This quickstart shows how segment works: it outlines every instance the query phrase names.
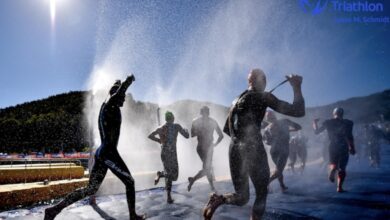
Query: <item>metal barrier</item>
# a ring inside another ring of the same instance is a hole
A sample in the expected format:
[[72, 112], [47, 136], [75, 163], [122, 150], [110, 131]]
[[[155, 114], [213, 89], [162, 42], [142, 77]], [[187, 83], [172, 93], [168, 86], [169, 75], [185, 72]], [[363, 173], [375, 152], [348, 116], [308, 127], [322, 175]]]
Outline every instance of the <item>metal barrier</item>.
[[23, 164], [27, 167], [28, 165], [32, 166], [35, 163], [43, 162], [44, 163], [49, 163], [49, 166], [56, 163], [62, 162], [66, 162], [70, 163], [71, 162], [78, 163], [78, 165], [82, 166], [86, 169], [88, 168], [87, 164], [89, 159], [87, 158], [17, 158], [19, 159], [11, 158], [4, 158], [0, 159], [0, 165], [8, 165], [8, 163], [11, 167], [15, 164]]
[[[1, 159], [0, 161], [2, 165], [3, 163], [2, 167], [7, 168], [19, 168], [23, 169], [24, 167], [25, 172], [28, 172], [28, 168], [32, 168], [36, 167], [43, 166], [50, 169], [54, 168], [63, 167], [68, 167], [70, 171], [69, 174], [69, 179], [72, 179], [72, 170], [71, 172], [72, 167], [82, 166], [80, 167], [86, 168], [82, 162], [81, 159], [69, 158], [24, 158], [14, 159], [8, 158], [10, 159]], [[28, 174], [24, 175], [24, 183], [27, 183], [27, 178]], [[47, 181], [51, 181], [52, 177], [50, 173]]]

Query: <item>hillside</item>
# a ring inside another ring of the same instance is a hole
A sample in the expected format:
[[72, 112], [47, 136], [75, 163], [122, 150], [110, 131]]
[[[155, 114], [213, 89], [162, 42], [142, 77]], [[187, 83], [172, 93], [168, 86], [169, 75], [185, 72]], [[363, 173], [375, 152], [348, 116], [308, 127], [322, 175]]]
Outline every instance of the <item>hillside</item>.
[[[47, 152], [57, 152], [62, 149], [65, 151], [75, 150], [80, 152], [90, 146], [87, 124], [83, 117], [84, 101], [88, 92], [76, 91], [48, 97], [48, 98], [25, 103], [16, 106], [0, 109], [0, 152], [23, 152], [43, 150]], [[382, 92], [363, 97], [352, 98], [323, 106], [307, 108], [306, 116], [305, 117], [294, 120], [302, 124], [305, 130], [310, 130], [311, 123], [312, 119], [317, 118], [325, 119], [331, 117], [331, 112], [333, 108], [337, 106], [342, 107], [346, 110], [345, 116], [350, 119], [354, 120], [356, 124], [370, 123], [380, 120], [382, 114], [385, 120], [390, 120], [390, 89]], [[161, 115], [167, 108], [176, 114], [177, 121], [187, 125], [191, 124], [192, 119], [198, 116], [200, 107], [206, 105], [210, 107], [212, 117], [216, 118], [218, 122], [223, 122], [226, 117], [228, 109], [227, 107], [210, 103], [188, 100], [181, 100], [166, 106], [162, 106]], [[146, 103], [134, 100], [131, 95], [128, 95], [126, 103], [128, 111], [122, 114], [127, 114], [132, 124], [139, 125], [149, 131], [154, 128], [157, 124], [156, 114], [158, 106], [152, 103]]]
[[37, 151], [46, 148], [47, 151], [54, 152], [58, 151], [63, 148], [66, 149], [74, 149], [79, 151], [89, 145], [85, 138], [86, 129], [83, 125], [83, 117], [82, 112], [85, 92], [70, 92], [49, 97], [45, 99], [24, 103], [16, 106], [0, 109], [0, 152], [19, 152]]

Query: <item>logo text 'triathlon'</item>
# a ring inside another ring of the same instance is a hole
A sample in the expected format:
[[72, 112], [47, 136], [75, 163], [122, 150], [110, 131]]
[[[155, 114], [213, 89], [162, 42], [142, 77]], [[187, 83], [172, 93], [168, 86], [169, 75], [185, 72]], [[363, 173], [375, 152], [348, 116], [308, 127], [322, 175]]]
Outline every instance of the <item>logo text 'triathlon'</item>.
[[353, 2], [341, 1], [331, 1], [332, 8], [334, 11], [345, 12], [381, 12], [385, 9], [384, 8], [382, 3], [372, 3], [365, 1], [364, 2], [358, 1]]

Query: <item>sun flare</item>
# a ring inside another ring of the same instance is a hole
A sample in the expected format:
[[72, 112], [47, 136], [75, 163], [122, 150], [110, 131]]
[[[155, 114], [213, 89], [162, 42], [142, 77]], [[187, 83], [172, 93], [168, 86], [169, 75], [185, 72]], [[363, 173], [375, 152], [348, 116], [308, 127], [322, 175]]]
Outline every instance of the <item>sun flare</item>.
[[53, 27], [55, 23], [56, 11], [56, 0], [50, 0], [50, 11], [51, 23]]

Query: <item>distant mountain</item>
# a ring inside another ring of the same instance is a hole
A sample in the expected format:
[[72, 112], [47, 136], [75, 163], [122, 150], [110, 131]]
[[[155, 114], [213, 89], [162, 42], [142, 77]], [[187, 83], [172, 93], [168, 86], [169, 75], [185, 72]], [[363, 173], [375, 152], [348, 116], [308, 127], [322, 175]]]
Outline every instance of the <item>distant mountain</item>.
[[390, 90], [385, 90], [385, 91], [362, 97], [355, 97], [340, 101], [327, 105], [315, 107], [310, 107], [306, 109], [306, 113], [305, 117], [293, 120], [301, 124], [302, 124], [305, 130], [311, 130], [311, 123], [313, 119], [318, 118], [322, 120], [327, 119], [332, 117], [332, 112], [334, 108], [339, 107], [343, 108], [345, 112], [344, 117], [354, 121], [356, 128], [360, 128], [364, 124], [376, 122], [382, 120], [390, 121]]
[[[83, 111], [85, 106], [84, 102], [89, 92], [77, 91], [51, 96], [45, 99], [24, 103], [16, 106], [0, 109], [0, 152], [16, 152], [45, 150], [52, 152], [56, 152], [60, 150], [69, 151], [73, 149], [77, 151], [81, 151], [86, 149], [91, 145], [88, 133], [87, 124], [83, 115]], [[390, 90], [386, 90], [382, 92], [363, 97], [352, 98], [323, 106], [307, 108], [305, 117], [301, 118], [294, 118], [293, 120], [303, 125], [305, 130], [311, 130], [311, 121], [315, 118], [327, 119], [331, 117], [332, 108], [341, 107], [345, 109], [345, 117], [351, 119], [357, 124], [369, 123], [377, 121], [382, 117], [386, 120], [390, 120]], [[173, 111], [178, 122], [182, 123], [188, 127], [193, 119], [199, 116], [199, 111], [202, 106], [207, 105], [210, 109], [212, 117], [216, 118], [222, 128], [228, 112], [228, 107], [206, 102], [187, 100], [181, 100], [166, 106], [162, 106], [160, 112], [161, 122], [164, 122], [163, 113], [167, 110]], [[128, 112], [124, 112], [130, 119], [132, 124], [140, 125], [149, 131], [157, 126], [157, 105], [152, 103], [147, 103], [134, 100], [132, 96], [128, 95], [126, 103]]]
[[79, 151], [88, 146], [88, 142], [85, 138], [86, 128], [83, 124], [83, 116], [82, 114], [85, 92], [71, 92], [49, 97], [45, 99], [25, 103], [4, 109], [0, 109], [0, 152], [19, 152], [38, 151], [44, 149], [54, 152], [63, 149], [74, 149]]
[[385, 91], [367, 96], [363, 97], [356, 97], [323, 106], [311, 108], [308, 108], [307, 113], [309, 115], [318, 115], [321, 117], [329, 116], [335, 107], [340, 107], [344, 108], [345, 112], [345, 116], [355, 121], [355, 123], [369, 123], [383, 119], [390, 120], [390, 90], [385, 90]]

